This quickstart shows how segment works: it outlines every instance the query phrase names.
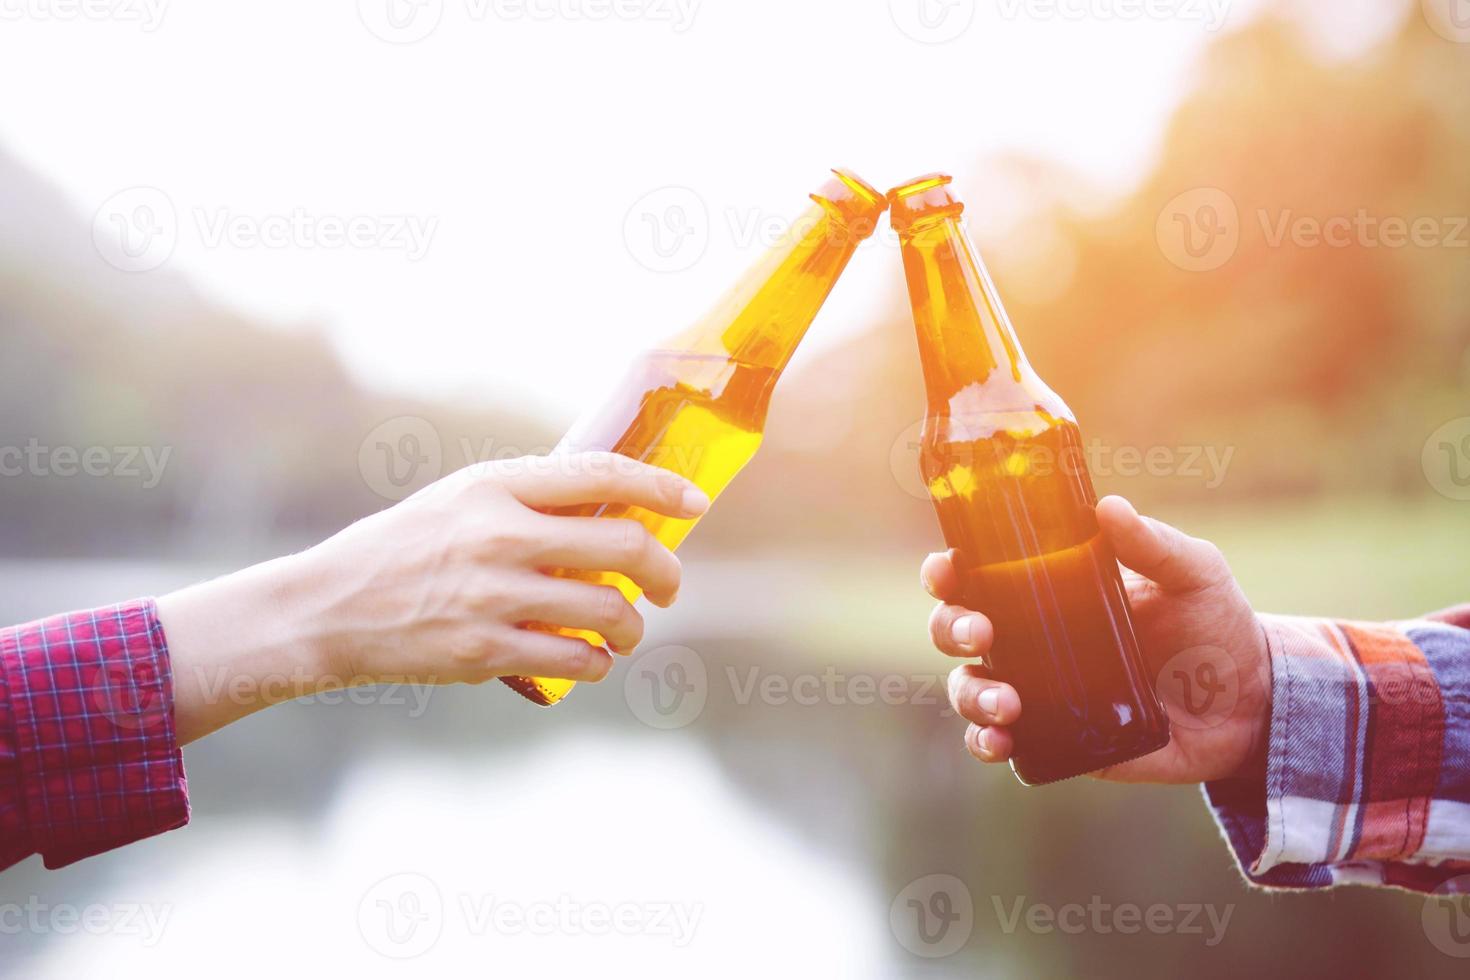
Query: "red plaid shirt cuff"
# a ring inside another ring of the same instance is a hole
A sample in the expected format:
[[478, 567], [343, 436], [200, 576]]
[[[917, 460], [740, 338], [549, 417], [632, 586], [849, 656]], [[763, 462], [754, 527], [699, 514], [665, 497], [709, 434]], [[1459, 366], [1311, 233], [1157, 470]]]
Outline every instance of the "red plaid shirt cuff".
[[186, 824], [189, 818], [186, 778], [174, 728], [170, 663], [164, 634], [151, 598], [110, 607], [65, 614], [0, 631], [0, 870], [39, 851], [47, 868], [55, 868]]

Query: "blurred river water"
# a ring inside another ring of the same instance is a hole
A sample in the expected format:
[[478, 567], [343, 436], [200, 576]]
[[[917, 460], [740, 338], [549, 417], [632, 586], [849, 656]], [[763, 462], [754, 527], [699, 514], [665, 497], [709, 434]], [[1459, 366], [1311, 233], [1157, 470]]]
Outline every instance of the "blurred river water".
[[[345, 970], [359, 976], [529, 974], [627, 976], [1090, 976], [1172, 976], [1183, 962], [1194, 977], [1230, 977], [1265, 968], [1321, 977], [1345, 970], [1459, 977], [1458, 965], [1424, 939], [1420, 898], [1365, 890], [1267, 897], [1243, 887], [1195, 787], [1120, 787], [1083, 779], [1032, 790], [967, 758], [943, 692], [949, 664], [927, 647], [923, 625], [930, 603], [917, 586], [913, 556], [834, 557], [820, 563], [775, 553], [722, 562], [689, 556], [682, 599], [672, 611], [648, 609], [649, 635], [635, 656], [555, 709], [538, 709], [497, 686], [366, 690], [261, 712], [184, 750], [195, 816], [189, 827], [50, 873], [34, 857], [0, 875], [0, 977], [43, 978], [94, 974], [137, 978], [200, 968], [223, 978]], [[1406, 613], [1447, 603], [1467, 579], [1463, 558], [1427, 544], [1465, 519], [1434, 507], [1369, 517], [1361, 508], [1323, 516], [1320, 536], [1301, 514], [1197, 522], [1233, 555], [1252, 600], [1273, 608], [1352, 602], [1360, 592]], [[226, 570], [217, 562], [7, 562], [0, 563], [0, 614], [6, 622], [168, 589]], [[1360, 528], [1333, 556], [1338, 591], [1304, 574], [1348, 526]], [[1127, 925], [1151, 908], [1162, 928], [1140, 931]], [[1434, 577], [1424, 573], [1425, 554], [1438, 554]], [[34, 915], [41, 927], [6, 927]]]

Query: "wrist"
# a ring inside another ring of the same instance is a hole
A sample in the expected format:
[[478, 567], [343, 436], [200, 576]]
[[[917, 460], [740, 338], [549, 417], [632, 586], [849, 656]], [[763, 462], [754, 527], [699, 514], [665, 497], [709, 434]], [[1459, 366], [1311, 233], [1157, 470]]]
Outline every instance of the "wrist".
[[1247, 722], [1249, 729], [1249, 741], [1244, 759], [1236, 774], [1237, 778], [1263, 779], [1267, 771], [1272, 718], [1273, 698], [1272, 672], [1269, 636], [1265, 625], [1260, 616], [1252, 613], [1251, 633], [1255, 643], [1254, 654], [1243, 662], [1253, 665], [1253, 669], [1243, 670], [1240, 679], [1243, 689], [1242, 703], [1248, 705]]
[[331, 676], [308, 618], [310, 583], [309, 570], [297, 555], [266, 562], [159, 598], [159, 617], [168, 643], [175, 684], [175, 718], [182, 745], [264, 707], [315, 692]]
[[322, 589], [327, 581], [313, 548], [256, 566], [249, 571], [261, 570], [259, 605], [274, 620], [275, 628], [269, 642], [278, 662], [292, 670], [306, 688], [293, 697], [325, 689], [343, 687], [351, 675], [351, 665], [336, 657]]

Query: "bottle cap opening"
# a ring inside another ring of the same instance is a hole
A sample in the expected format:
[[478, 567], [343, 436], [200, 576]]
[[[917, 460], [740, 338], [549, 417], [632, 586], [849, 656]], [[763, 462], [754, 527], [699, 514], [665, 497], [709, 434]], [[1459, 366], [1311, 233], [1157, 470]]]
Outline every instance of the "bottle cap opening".
[[877, 220], [886, 209], [888, 202], [883, 194], [852, 171], [845, 168], [833, 168], [831, 177], [815, 192], [810, 195], [813, 200], [831, 210], [839, 220], [861, 238], [866, 238], [876, 230]]
[[963, 204], [957, 200], [949, 188], [952, 179], [949, 175], [941, 173], [931, 173], [912, 179], [889, 190], [887, 196], [891, 208], [890, 221], [895, 230], [901, 233], [919, 224], [950, 216], [958, 216], [963, 210]]

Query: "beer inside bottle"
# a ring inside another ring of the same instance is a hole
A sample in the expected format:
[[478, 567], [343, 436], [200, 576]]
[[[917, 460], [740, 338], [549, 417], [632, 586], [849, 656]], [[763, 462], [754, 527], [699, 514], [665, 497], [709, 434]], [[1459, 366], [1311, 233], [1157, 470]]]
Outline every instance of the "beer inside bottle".
[[[713, 500], [752, 457], [760, 444], [770, 395], [784, 367], [860, 242], [871, 234], [887, 203], [883, 195], [849, 171], [836, 169], [786, 235], [699, 322], [674, 339], [638, 357], [606, 403], [583, 416], [564, 437], [556, 452], [611, 451], [677, 472], [699, 485]], [[560, 509], [557, 513], [636, 519], [672, 550], [684, 540], [696, 521], [667, 518], [636, 507], [608, 504]], [[546, 706], [560, 701], [573, 686], [573, 681], [508, 676], [502, 680], [532, 701]], [[618, 587], [631, 603], [642, 593], [629, 579], [616, 573], [559, 573]], [[602, 646], [604, 639], [593, 631], [557, 630]]]
[[889, 191], [890, 219], [899, 237], [927, 393], [927, 414], [921, 437], [921, 470], [962, 584], [962, 604], [985, 614], [994, 624], [994, 643], [988, 659], [995, 677], [1013, 685], [1021, 695], [1022, 715], [1014, 726], [1013, 771], [1022, 782], [1032, 786], [1090, 772], [1153, 752], [1169, 742], [1168, 719], [1141, 658], [1118, 565], [1096, 522], [1094, 490], [1085, 465], [1082, 441], [1071, 410], [1031, 369], [987, 272], [961, 224], [962, 205], [952, 194], [947, 176], [931, 174]]

